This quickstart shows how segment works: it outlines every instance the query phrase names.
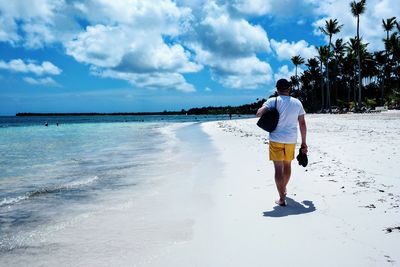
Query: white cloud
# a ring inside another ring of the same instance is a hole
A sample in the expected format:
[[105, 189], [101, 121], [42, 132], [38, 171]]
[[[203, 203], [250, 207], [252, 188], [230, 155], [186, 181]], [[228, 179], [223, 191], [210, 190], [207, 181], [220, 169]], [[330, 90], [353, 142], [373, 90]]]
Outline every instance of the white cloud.
[[[82, 2], [59, 0], [31, 0], [32, 8], [26, 8], [26, 1], [22, 0], [0, 2], [0, 15], [0, 19], [7, 31], [0, 30], [0, 41], [8, 42], [13, 45], [20, 45], [32, 49], [41, 48], [57, 42], [63, 44], [67, 53], [77, 61], [88, 65], [103, 77], [110, 77], [129, 81], [136, 86], [152, 88], [161, 87], [175, 88], [182, 91], [192, 91], [196, 89], [184, 79], [183, 73], [198, 72], [205, 66], [209, 66], [213, 78], [225, 86], [235, 88], [254, 88], [269, 82], [272, 78], [272, 71], [270, 65], [256, 57], [258, 53], [271, 53], [268, 35], [262, 27], [249, 23], [244, 17], [234, 16], [230, 13], [233, 7], [246, 13], [266, 8], [262, 1], [255, 1], [248, 5], [243, 1], [236, 1], [231, 5], [222, 1], [203, 0], [195, 3], [184, 0], [173, 1], [167, 0], [142, 1], [138, 0], [90, 0]], [[15, 71], [44, 75], [45, 70], [41, 71], [34, 63], [26, 63], [22, 61], [13, 61], [5, 67]], [[89, 23], [85, 29], [80, 28], [77, 20]], [[196, 43], [200, 50], [194, 50], [190, 43]], [[202, 56], [203, 51], [208, 54], [207, 58]]]
[[128, 37], [121, 28], [101, 25], [96, 25], [94, 26], [88, 26], [85, 31], [80, 33], [72, 40], [65, 44], [66, 48], [67, 54], [72, 56], [79, 62], [91, 64], [102, 67], [115, 67], [120, 61], [125, 52], [129, 47]]
[[[381, 0], [379, 1], [374, 1], [373, 3], [373, 7], [371, 11], [374, 17], [379, 19], [380, 18], [387, 19], [385, 18], [390, 18], [397, 15], [397, 19], [400, 19], [400, 6], [398, 1], [392, 0]], [[369, 3], [368, 1], [367, 6]]]
[[55, 15], [55, 11], [65, 3], [64, 0], [29, 0], [29, 6], [27, 6], [28, 3], [24, 0], [15, 0], [11, 1], [0, 1], [0, 10], [5, 14], [9, 14], [16, 18], [21, 19], [30, 19], [39, 18], [48, 21], [52, 19]]
[[195, 91], [194, 87], [188, 84], [182, 74], [201, 70], [202, 66], [192, 61], [192, 54], [179, 43], [173, 40], [185, 32], [191, 17], [190, 9], [177, 7], [175, 3], [169, 0], [147, 1], [127, 0], [125, 1], [92, 1], [73, 5], [76, 9], [83, 13], [89, 21], [96, 24], [92, 26], [88, 26], [85, 31], [79, 33], [70, 41], [65, 43], [67, 54], [72, 55], [77, 61], [92, 65], [102, 77], [109, 77], [126, 80], [138, 87], [157, 88], [173, 88], [183, 91]]
[[32, 85], [40, 85], [56, 87], [60, 87], [60, 85], [50, 77], [39, 78], [25, 77], [24, 76], [23, 80], [28, 83]]
[[17, 45], [19, 43], [28, 48], [42, 48], [46, 43], [50, 43], [54, 42], [65, 35], [66, 27], [63, 26], [65, 17], [69, 22], [73, 22], [72, 18], [68, 18], [63, 15], [66, 4], [64, 0], [32, 0], [28, 2], [24, 0], [15, 0], [11, 1], [0, 1], [0, 21], [3, 29], [0, 30], [0, 41], [8, 42], [13, 45]]
[[208, 65], [211, 66], [211, 73], [213, 78], [224, 86], [228, 88], [241, 89], [252, 89], [270, 83], [272, 80], [272, 70], [271, 66], [267, 63], [260, 60], [255, 56], [250, 57], [240, 58], [222, 60], [215, 57], [208, 61]]
[[0, 1], [0, 22], [2, 26], [0, 30], [0, 41], [8, 42], [14, 45], [22, 45], [28, 48], [37, 49], [56, 42], [64, 43], [71, 39], [71, 36], [76, 36], [81, 30], [79, 23], [88, 22], [90, 26], [100, 24], [111, 26], [125, 25], [143, 32], [155, 32], [172, 36], [181, 35], [190, 24], [191, 16], [191, 9], [183, 7], [177, 7], [173, 1], [169, 0], [139, 1], [141, 0], [117, 0], [113, 1], [97, 0], [89, 0], [80, 2], [63, 0], [31, 0], [28, 2], [25, 0], [14, 0], [12, 1]]
[[[258, 59], [256, 54], [262, 52], [267, 53], [271, 51], [267, 33], [259, 25], [252, 25], [247, 21], [241, 18], [231, 18], [225, 8], [210, 0], [200, 10], [201, 14], [192, 14], [189, 8], [180, 6], [168, 0], [151, 1], [145, 2], [129, 0], [127, 1], [89, 1], [84, 4], [75, 4], [74, 8], [86, 16], [89, 21], [96, 24], [87, 27], [85, 31], [78, 34], [70, 41], [66, 43], [67, 53], [72, 56], [78, 61], [92, 65], [102, 77], [109, 77], [126, 80], [139, 87], [162, 87], [175, 88], [182, 91], [193, 91], [194, 87], [188, 85], [181, 73], [200, 71], [205, 64], [211, 68], [212, 77], [227, 87], [238, 88], [254, 88], [272, 80], [272, 71], [269, 64]], [[165, 41], [165, 36], [170, 37], [171, 41]], [[191, 49], [186, 50], [182, 44]]]
[[290, 42], [290, 43], [286, 40], [282, 40], [281, 42], [271, 39], [271, 46], [274, 51], [276, 54], [279, 60], [289, 60], [294, 56], [299, 55], [307, 60], [308, 59], [313, 57], [317, 55], [317, 51], [315, 47], [313, 45], [309, 45], [305, 40], [301, 40], [297, 42]]
[[81, 4], [75, 5], [79, 10], [83, 12], [85, 16], [92, 24], [121, 25], [129, 25], [133, 28], [139, 29], [145, 32], [156, 32], [173, 36], [182, 34], [192, 17], [190, 8], [182, 7], [178, 7], [172, 0], [155, 0], [151, 1], [131, 0], [116, 0], [112, 1], [102, 0], [89, 0], [83, 5]]
[[160, 36], [153, 36], [151, 42], [145, 42], [145, 35], [140, 42], [136, 42], [131, 44], [130, 48], [126, 51], [119, 64], [115, 69], [128, 72], [135, 72], [139, 73], [148, 72], [177, 72], [181, 73], [196, 72], [201, 70], [202, 66], [190, 61], [190, 53], [183, 48], [181, 44], [174, 44], [168, 45], [162, 40]]
[[212, 92], [212, 89], [208, 87], [207, 87], [203, 90], [207, 92]]
[[20, 39], [20, 38], [17, 32], [17, 25], [13, 19], [7, 16], [1, 15], [0, 13], [0, 26], [1, 24], [0, 31], [0, 42], [7, 42], [13, 45], [13, 44], [17, 43]]
[[312, 1], [305, 0], [301, 1], [297, 0], [283, 0], [279, 1], [273, 0], [254, 0], [250, 1], [246, 0], [227, 0], [223, 2], [225, 2], [228, 4], [236, 11], [243, 14], [255, 16], [261, 16], [266, 15], [280, 19], [288, 20], [293, 18], [298, 19], [299, 17], [312, 15], [313, 11], [313, 5]]
[[204, 7], [202, 11], [204, 13], [199, 18], [199, 26], [195, 29], [198, 35], [198, 38], [202, 44], [203, 49], [213, 51], [213, 53], [231, 57], [237, 57], [250, 56], [257, 52], [270, 52], [270, 43], [266, 32], [260, 25], [253, 25], [243, 18], [237, 17], [232, 17], [225, 6], [219, 6], [214, 2], [210, 1]]
[[92, 74], [102, 77], [118, 79], [125, 80], [129, 82], [133, 85], [141, 88], [156, 89], [169, 89], [176, 90], [184, 92], [192, 92], [196, 91], [193, 85], [187, 83], [185, 79], [181, 74], [177, 73], [156, 73], [158, 72], [150, 73], [132, 73], [120, 72], [109, 69], [100, 69], [92, 68]]
[[54, 31], [50, 29], [47, 25], [43, 25], [43, 24], [38, 23], [36, 24], [25, 24], [21, 27], [22, 29], [25, 33], [25, 41], [24, 45], [28, 48], [41, 48], [43, 47], [45, 43], [51, 43], [55, 42], [57, 37], [54, 35]]
[[[279, 80], [280, 79], [284, 78], [285, 79], [290, 80], [290, 77], [295, 75], [295, 67], [293, 67], [290, 71], [288, 65], [283, 65], [277, 70], [279, 71], [274, 74], [274, 80], [275, 82]], [[298, 66], [298, 74], [299, 76], [302, 71]]]
[[186, 43], [187, 46], [194, 51], [195, 57], [198, 63], [209, 67], [212, 78], [228, 88], [247, 89], [255, 88], [269, 83], [272, 79], [272, 70], [269, 64], [260, 60], [257, 56], [258, 53], [268, 53], [271, 51], [268, 36], [264, 29], [258, 25], [253, 25], [244, 19], [239, 17], [232, 17], [224, 5], [219, 5], [215, 2], [209, 0], [201, 11], [203, 15], [197, 16], [200, 18], [195, 28], [196, 38]]
[[205, 27], [201, 30], [203, 45], [214, 52], [229, 56], [244, 56], [253, 54], [255, 52], [270, 52], [270, 46], [267, 34], [264, 29], [257, 25], [252, 25], [243, 19], [232, 19], [227, 14], [223, 14], [217, 17], [208, 17], [204, 19], [201, 24]]
[[33, 62], [25, 62], [21, 59], [14, 59], [8, 62], [7, 62], [0, 60], [0, 69], [4, 69], [15, 72], [26, 73], [33, 73], [37, 75], [59, 75], [62, 71], [62, 70], [53, 64], [51, 62], [47, 61], [42, 62], [42, 64], [36, 64]]
[[232, 0], [231, 3], [232, 7], [238, 11], [245, 14], [258, 15], [264, 15], [268, 13], [272, 10], [273, 1], [263, 0], [255, 0], [251, 1], [245, 0]]

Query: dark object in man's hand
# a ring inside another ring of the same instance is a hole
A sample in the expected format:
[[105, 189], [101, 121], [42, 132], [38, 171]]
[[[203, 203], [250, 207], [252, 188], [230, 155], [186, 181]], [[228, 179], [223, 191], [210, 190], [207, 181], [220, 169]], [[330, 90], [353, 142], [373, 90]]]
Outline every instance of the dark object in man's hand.
[[299, 151], [299, 153], [296, 158], [298, 161], [299, 165], [304, 166], [302, 167], [306, 167], [308, 164], [308, 159], [307, 154], [302, 152], [302, 148], [300, 148]]

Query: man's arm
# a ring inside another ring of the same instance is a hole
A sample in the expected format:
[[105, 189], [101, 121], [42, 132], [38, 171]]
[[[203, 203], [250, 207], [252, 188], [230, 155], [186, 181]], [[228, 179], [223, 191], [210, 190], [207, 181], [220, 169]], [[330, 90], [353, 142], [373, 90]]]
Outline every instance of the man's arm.
[[262, 106], [262, 107], [258, 109], [256, 115], [257, 117], [261, 117], [263, 115], [267, 108], [266, 106]]
[[300, 115], [298, 118], [299, 125], [300, 129], [301, 137], [302, 141], [301, 146], [303, 153], [307, 153], [308, 151], [308, 149], [306, 141], [307, 128], [306, 126], [305, 117], [304, 115]]
[[257, 111], [256, 115], [257, 117], [261, 117], [265, 112], [268, 108], [267, 102], [268, 100], [261, 106], [263, 107], [260, 107]]

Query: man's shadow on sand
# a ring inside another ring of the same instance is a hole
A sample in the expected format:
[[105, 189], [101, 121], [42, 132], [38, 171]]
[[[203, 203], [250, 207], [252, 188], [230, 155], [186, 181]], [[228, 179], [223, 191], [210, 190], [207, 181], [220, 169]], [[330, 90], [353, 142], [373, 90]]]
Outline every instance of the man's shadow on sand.
[[306, 200], [302, 201], [301, 203], [297, 202], [294, 199], [286, 197], [287, 205], [286, 207], [278, 206], [278, 205], [274, 207], [272, 211], [267, 211], [262, 214], [266, 217], [283, 217], [291, 215], [297, 215], [304, 214], [312, 212], [314, 212], [316, 209], [312, 201]]

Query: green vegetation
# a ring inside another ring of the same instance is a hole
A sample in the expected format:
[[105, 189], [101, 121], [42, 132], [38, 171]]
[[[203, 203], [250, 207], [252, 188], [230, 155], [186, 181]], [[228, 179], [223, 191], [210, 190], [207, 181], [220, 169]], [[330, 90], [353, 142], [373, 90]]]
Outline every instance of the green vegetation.
[[205, 107], [199, 108], [192, 108], [188, 110], [174, 111], [152, 112], [137, 112], [115, 113], [17, 113], [16, 116], [100, 116], [109, 115], [113, 116], [134, 115], [211, 115], [234, 114], [250, 114], [254, 115], [261, 106], [265, 101], [265, 99], [258, 100], [257, 98], [257, 102], [252, 103], [238, 106]]
[[265, 99], [258, 100], [257, 98], [257, 102], [252, 103], [239, 106], [235, 106], [215, 107], [211, 107], [193, 108], [188, 110], [187, 113], [189, 115], [197, 115], [201, 114], [208, 115], [231, 114], [254, 114], [256, 113], [258, 108], [260, 108], [265, 101]]
[[305, 70], [301, 75], [297, 75], [297, 68], [305, 62], [300, 56], [293, 57], [292, 61], [296, 69], [296, 75], [291, 77], [292, 87], [292, 95], [299, 98], [308, 112], [316, 112], [321, 111], [332, 112], [332, 106], [358, 111], [368, 108], [385, 105], [389, 108], [400, 108], [400, 26], [395, 17], [382, 20], [382, 35], [385, 46], [385, 51], [368, 52], [368, 43], [363, 43], [360, 33], [359, 21], [366, 8], [366, 0], [350, 2], [350, 8], [352, 15], [356, 18], [357, 28], [355, 37], [348, 40], [338, 39], [333, 43], [332, 39], [333, 35], [339, 33], [342, 27], [336, 19], [330, 19], [325, 22], [325, 27], [319, 28], [329, 39], [329, 44], [318, 47], [318, 56], [307, 60]]

